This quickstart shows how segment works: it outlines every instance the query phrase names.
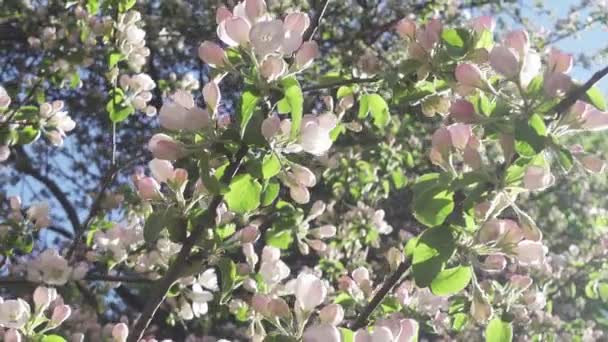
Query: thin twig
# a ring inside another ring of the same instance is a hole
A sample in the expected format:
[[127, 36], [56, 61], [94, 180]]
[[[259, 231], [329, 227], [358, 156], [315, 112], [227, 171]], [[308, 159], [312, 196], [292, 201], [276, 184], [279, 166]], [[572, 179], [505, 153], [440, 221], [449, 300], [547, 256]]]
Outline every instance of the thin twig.
[[369, 317], [389, 292], [397, 283], [406, 272], [410, 265], [410, 264], [407, 260], [402, 262], [398, 267], [383, 284], [382, 286], [363, 310], [359, 315], [356, 320], [351, 326], [351, 330], [357, 330], [365, 326]]
[[[149, 325], [159, 307], [164, 300], [168, 291], [174, 283], [178, 280], [182, 273], [189, 265], [188, 259], [192, 249], [204, 233], [206, 227], [200, 226], [195, 228], [183, 244], [181, 249], [176, 258], [171, 264], [163, 278], [156, 282], [150, 293], [146, 304], [142, 311], [141, 315], [130, 330], [131, 332], [127, 341], [130, 342], [136, 342], [142, 339], [146, 329]], [[237, 152], [233, 161], [229, 166], [221, 181], [227, 184], [236, 175], [247, 152], [247, 146], [242, 146]], [[211, 217], [210, 221], [213, 222], [218, 208], [222, 200], [222, 195], [216, 195], [212, 200], [207, 211]]]
[[316, 21], [316, 24], [310, 35], [306, 40], [310, 40], [309, 41], [313, 39], [321, 24], [323, 18], [328, 7], [328, 5], [331, 0], [326, 0], [324, 5]]

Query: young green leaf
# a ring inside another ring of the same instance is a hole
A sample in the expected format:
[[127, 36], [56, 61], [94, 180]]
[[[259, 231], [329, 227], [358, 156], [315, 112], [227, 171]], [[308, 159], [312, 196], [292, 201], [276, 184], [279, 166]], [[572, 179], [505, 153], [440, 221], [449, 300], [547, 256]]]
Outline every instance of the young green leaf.
[[252, 211], [259, 207], [261, 199], [260, 199], [262, 188], [258, 181], [254, 179], [248, 174], [242, 174], [235, 177], [231, 183], [227, 193], [223, 196], [230, 210], [242, 214]]
[[485, 334], [485, 338], [486, 342], [511, 342], [513, 335], [512, 327], [511, 323], [505, 322], [498, 318], [493, 318], [489, 323], [486, 328]]
[[435, 279], [431, 282], [431, 290], [435, 295], [444, 296], [455, 294], [466, 288], [470, 281], [472, 276], [472, 271], [470, 266], [457, 266], [457, 267], [446, 269], [440, 272]]

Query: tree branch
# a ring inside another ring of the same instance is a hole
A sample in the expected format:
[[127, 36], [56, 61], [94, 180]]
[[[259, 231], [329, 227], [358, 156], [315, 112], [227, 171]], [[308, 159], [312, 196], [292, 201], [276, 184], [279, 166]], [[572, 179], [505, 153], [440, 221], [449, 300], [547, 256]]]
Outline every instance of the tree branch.
[[364, 79], [358, 78], [343, 80], [315, 85], [310, 86], [306, 87], [302, 87], [302, 92], [307, 92], [320, 90], [337, 88], [341, 86], [355, 84], [359, 84], [372, 83], [377, 82], [381, 80], [378, 76], [373, 78], [366, 78]]
[[[97, 274], [92, 274], [84, 277], [82, 280], [87, 281], [117, 282], [122, 283], [150, 283], [151, 279], [139, 276], [119, 275]], [[25, 277], [6, 276], [4, 277], [0, 277], [0, 285], [15, 284], [42, 284], [42, 282], [31, 281]]]
[[593, 74], [591, 78], [588, 80], [581, 86], [572, 91], [563, 99], [552, 108], [549, 112], [555, 112], [557, 117], [558, 117], [564, 113], [592, 87], [596, 83], [608, 74], [608, 66], [607, 66]]
[[[136, 342], [142, 339], [146, 329], [149, 325], [160, 305], [164, 300], [169, 289], [180, 277], [183, 271], [189, 266], [188, 259], [192, 249], [196, 243], [202, 236], [205, 230], [203, 226], [198, 226], [190, 235], [183, 244], [178, 255], [174, 261], [169, 267], [164, 277], [157, 281], [152, 289], [145, 306], [140, 316], [131, 329], [131, 332], [127, 341], [130, 342]], [[237, 152], [235, 156], [234, 161], [230, 164], [221, 180], [224, 183], [229, 183], [232, 178], [236, 175], [247, 152], [247, 146], [242, 146]], [[207, 211], [211, 217], [210, 221], [213, 222], [216, 215], [217, 209], [222, 200], [222, 195], [216, 195], [212, 200]]]
[[355, 322], [351, 325], [351, 329], [354, 331], [366, 326], [368, 318], [382, 301], [388, 293], [397, 283], [406, 272], [410, 265], [407, 260], [402, 262], [398, 267], [389, 277], [383, 284], [381, 288], [376, 293], [372, 299], [357, 318]]

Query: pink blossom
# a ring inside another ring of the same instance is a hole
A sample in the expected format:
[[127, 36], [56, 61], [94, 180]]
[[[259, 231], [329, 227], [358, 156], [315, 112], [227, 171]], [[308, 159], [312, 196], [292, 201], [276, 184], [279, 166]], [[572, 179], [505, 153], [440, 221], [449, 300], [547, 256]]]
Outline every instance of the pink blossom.
[[57, 305], [53, 310], [53, 311], [50, 323], [52, 326], [56, 327], [60, 325], [69, 317], [71, 313], [71, 309], [70, 306], [66, 305]]
[[472, 103], [466, 100], [462, 99], [457, 99], [451, 103], [450, 110], [450, 116], [455, 122], [468, 124], [477, 123], [479, 120], [475, 111], [474, 107]]
[[175, 160], [179, 159], [185, 155], [184, 145], [174, 140], [169, 136], [165, 134], [158, 133], [153, 136], [150, 140], [148, 144], [148, 149], [151, 151], [155, 158], [167, 160]]
[[304, 69], [308, 67], [312, 62], [319, 54], [319, 49], [317, 43], [313, 41], [307, 41], [302, 44], [296, 54], [295, 59], [295, 63], [299, 69]]
[[547, 252], [547, 248], [540, 242], [527, 240], [522, 240], [516, 247], [514, 251], [518, 259], [519, 264], [526, 266], [537, 266], [541, 265], [545, 263], [545, 256]]
[[339, 330], [335, 326], [328, 324], [319, 324], [308, 327], [304, 332], [303, 337], [303, 342], [341, 342], [341, 335]]
[[220, 89], [216, 81], [212, 81], [204, 85], [202, 92], [205, 101], [208, 107], [212, 113], [216, 112], [221, 99], [221, 94]]
[[507, 34], [505, 39], [505, 43], [508, 47], [513, 49], [519, 53], [520, 59], [527, 55], [530, 48], [529, 36], [526, 30], [514, 30]]
[[555, 48], [551, 48], [549, 55], [548, 64], [548, 71], [552, 73], [567, 73], [571, 71], [573, 64], [573, 57], [571, 54], [567, 54]]
[[205, 41], [198, 47], [198, 54], [201, 60], [212, 67], [222, 67], [226, 65], [228, 61], [225, 51], [221, 47], [215, 43], [209, 41]]
[[270, 53], [278, 51], [281, 47], [285, 38], [285, 32], [283, 24], [280, 20], [273, 20], [269, 21], [265, 21], [259, 22], [252, 27], [249, 36], [253, 48], [256, 53], [261, 56], [265, 56]]
[[499, 73], [508, 78], [513, 78], [519, 74], [520, 69], [519, 58], [516, 54], [516, 51], [504, 46], [495, 46], [492, 50], [489, 57], [492, 68]]
[[335, 326], [339, 325], [342, 321], [344, 317], [344, 311], [341, 305], [337, 304], [329, 304], [319, 311], [319, 317], [321, 322], [325, 324], [329, 324]]
[[128, 336], [129, 332], [128, 326], [124, 323], [117, 323], [112, 329], [112, 336], [114, 340], [114, 342], [125, 342]]
[[324, 301], [327, 294], [327, 290], [319, 278], [311, 274], [301, 273], [296, 280], [295, 288], [296, 306], [305, 312], [308, 312], [314, 309]]
[[51, 302], [57, 298], [57, 291], [53, 288], [49, 288], [40, 286], [35, 289], [33, 295], [33, 299], [35, 306], [36, 311], [41, 312], [45, 310], [49, 306]]
[[227, 45], [233, 47], [241, 45], [249, 44], [249, 34], [251, 29], [251, 25], [247, 20], [239, 16], [235, 16], [230, 18], [225, 19], [218, 25], [217, 32], [218, 37]]
[[172, 163], [166, 160], [157, 159], [155, 158], [148, 163], [149, 167], [154, 178], [159, 182], [166, 182], [173, 177], [174, 169]]
[[277, 55], [270, 54], [265, 57], [261, 64], [260, 73], [263, 77], [269, 81], [273, 81], [278, 79], [282, 76], [287, 73], [288, 68], [287, 64], [283, 58]]
[[416, 23], [412, 20], [407, 18], [403, 18], [405, 19], [401, 19], [395, 26], [395, 29], [398, 34], [403, 38], [407, 38], [411, 40], [414, 40], [416, 35]]
[[300, 12], [289, 13], [285, 18], [283, 24], [286, 31], [292, 31], [300, 35], [301, 37], [304, 33], [308, 28], [310, 24], [310, 20], [307, 14]]
[[482, 16], [475, 18], [471, 21], [471, 25], [476, 32], [481, 32], [485, 30], [492, 32], [494, 31], [496, 23], [494, 19], [490, 16]]
[[548, 168], [539, 166], [532, 165], [527, 167], [523, 179], [524, 187], [529, 190], [543, 190], [549, 187], [554, 183], [555, 179]]
[[137, 183], [137, 187], [138, 193], [141, 199], [146, 200], [156, 200], [162, 198], [162, 195], [160, 191], [160, 186], [154, 178], [150, 177], [145, 177], [138, 180]]
[[468, 63], [464, 63], [458, 65], [455, 70], [455, 76], [457, 81], [461, 84], [468, 87], [479, 88], [484, 88], [486, 83], [481, 71], [476, 65]]
[[11, 328], [12, 329], [8, 329], [4, 334], [3, 339], [4, 337], [4, 342], [20, 342], [22, 341], [22, 337], [18, 330]]

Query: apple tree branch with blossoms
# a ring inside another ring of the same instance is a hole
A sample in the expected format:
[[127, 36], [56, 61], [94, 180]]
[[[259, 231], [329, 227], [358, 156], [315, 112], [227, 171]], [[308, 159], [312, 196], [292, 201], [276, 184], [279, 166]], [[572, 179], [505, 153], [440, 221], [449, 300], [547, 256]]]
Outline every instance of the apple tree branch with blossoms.
[[[341, 25], [335, 11], [348, 11], [340, 1], [311, 1], [306, 10], [262, 0], [245, 0], [230, 6], [216, 5], [211, 12], [215, 22], [194, 53], [186, 53], [184, 36], [167, 28], [147, 32], [155, 20], [174, 20], [149, 14], [162, 5], [131, 0], [53, 2], [45, 10], [61, 9], [58, 19], [27, 37], [29, 77], [0, 85], [0, 163], [37, 181], [59, 204], [58, 209], [46, 202], [27, 203], [18, 195], [1, 196], [0, 217], [0, 326], [4, 341], [298, 341], [313, 342], [453, 340], [602, 340], [608, 327], [608, 238], [586, 232], [586, 244], [568, 246], [571, 259], [559, 258], [559, 237], [539, 214], [544, 196], [576, 176], [605, 173], [606, 163], [592, 151], [572, 141], [608, 129], [607, 106], [597, 84], [608, 72], [605, 66], [583, 82], [572, 78], [573, 56], [554, 47], [545, 47], [526, 29], [498, 29], [492, 15], [455, 19], [455, 10], [488, 4], [414, 2], [389, 11], [395, 18], [378, 25], [362, 17], [350, 43], [364, 52], [339, 56], [343, 43], [330, 27]], [[75, 183], [50, 177], [35, 157], [37, 148], [71, 152], [70, 136], [100, 136], [102, 168], [86, 164], [97, 155], [80, 153], [85, 161], [71, 171]], [[102, 118], [98, 126], [70, 114], [71, 91], [87, 93], [74, 101]], [[176, 70], [198, 70], [200, 75], [165, 73], [156, 54], [176, 52]], [[95, 172], [94, 193], [78, 208], [71, 197], [86, 191], [77, 182]], [[363, 12], [382, 13], [366, 1], [355, 1]], [[10, 18], [0, 24], [0, 42], [4, 29], [15, 30]], [[592, 24], [604, 20], [595, 14]]]

